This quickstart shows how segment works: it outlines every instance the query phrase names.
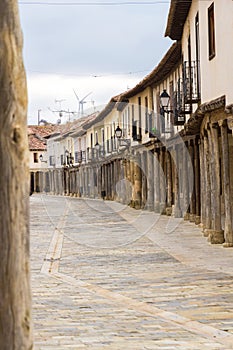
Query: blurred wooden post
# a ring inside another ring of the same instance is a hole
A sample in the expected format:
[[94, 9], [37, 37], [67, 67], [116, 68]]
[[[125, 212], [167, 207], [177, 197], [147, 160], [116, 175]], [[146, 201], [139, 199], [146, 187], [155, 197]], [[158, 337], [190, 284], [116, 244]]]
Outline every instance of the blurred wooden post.
[[0, 261], [0, 350], [24, 349], [28, 350], [33, 348], [32, 331], [29, 252], [29, 181], [27, 125], [27, 95], [26, 80], [22, 57], [22, 35], [19, 20], [17, 0], [1, 0], [0, 5], [0, 55], [1, 59], [0, 64], [0, 160], [1, 167], [0, 178]]

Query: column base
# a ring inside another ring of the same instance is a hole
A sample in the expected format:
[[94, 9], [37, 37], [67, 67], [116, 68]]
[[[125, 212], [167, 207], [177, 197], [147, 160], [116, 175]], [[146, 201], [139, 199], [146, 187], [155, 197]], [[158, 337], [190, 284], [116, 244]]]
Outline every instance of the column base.
[[186, 212], [184, 215], [184, 219], [185, 221], [189, 221], [189, 218], [190, 214]]
[[190, 214], [189, 217], [189, 221], [191, 222], [195, 222], [196, 215], [194, 214]]
[[166, 215], [166, 205], [163, 201], [161, 204], [160, 202], [160, 212], [162, 215]]
[[203, 235], [204, 237], [208, 237], [209, 235], [209, 231], [211, 230], [203, 227]]
[[201, 221], [201, 217], [200, 216], [196, 216], [195, 219], [195, 223], [196, 225], [200, 225]]
[[224, 248], [233, 247], [233, 243], [228, 242], [224, 242], [226, 243], [223, 243], [223, 246]]
[[181, 208], [174, 207], [174, 218], [181, 218], [182, 217], [182, 213], [180, 209]]
[[154, 209], [155, 213], [160, 213], [160, 203], [159, 202], [155, 202], [154, 207]]
[[209, 232], [208, 233], [208, 241], [212, 244], [223, 244], [225, 240], [224, 235], [224, 231], [222, 230], [216, 230], [210, 229], [205, 231]]
[[166, 214], [167, 216], [171, 216], [172, 214], [172, 207], [167, 207], [166, 210]]
[[141, 209], [141, 205], [140, 201], [136, 200], [132, 200], [131, 203], [130, 207], [131, 206], [133, 208], [139, 210], [137, 209]]
[[145, 206], [146, 210], [151, 211], [155, 210], [154, 209], [154, 205], [150, 204], [148, 204]]

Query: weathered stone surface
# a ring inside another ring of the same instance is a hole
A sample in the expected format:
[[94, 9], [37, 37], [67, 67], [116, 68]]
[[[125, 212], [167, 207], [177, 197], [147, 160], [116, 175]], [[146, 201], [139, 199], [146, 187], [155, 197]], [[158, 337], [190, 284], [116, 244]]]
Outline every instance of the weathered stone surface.
[[[35, 349], [57, 350], [76, 349], [138, 349], [219, 350], [232, 349], [233, 339], [233, 279], [232, 250], [208, 244], [198, 228], [191, 223], [145, 211], [138, 211], [116, 202], [108, 201], [63, 197], [32, 195], [31, 200], [31, 250], [33, 297], [33, 310], [35, 325]], [[167, 233], [167, 227], [174, 224], [174, 229]]]

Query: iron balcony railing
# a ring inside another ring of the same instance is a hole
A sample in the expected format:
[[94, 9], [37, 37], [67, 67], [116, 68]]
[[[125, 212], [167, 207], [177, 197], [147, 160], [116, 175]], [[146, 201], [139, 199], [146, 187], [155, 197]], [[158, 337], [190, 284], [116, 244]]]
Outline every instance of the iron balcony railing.
[[199, 78], [200, 67], [199, 62], [195, 61], [185, 61], [183, 64], [183, 88], [184, 100], [185, 104], [189, 104], [198, 103], [200, 100], [200, 76]]
[[86, 160], [86, 152], [81, 150], [82, 151], [79, 151], [75, 152], [75, 163], [84, 163]]

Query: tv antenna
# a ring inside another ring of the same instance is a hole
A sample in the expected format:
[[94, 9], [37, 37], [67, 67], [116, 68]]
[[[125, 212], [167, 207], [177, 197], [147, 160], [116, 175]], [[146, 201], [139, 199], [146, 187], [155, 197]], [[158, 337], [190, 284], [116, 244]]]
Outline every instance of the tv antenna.
[[61, 107], [62, 102], [67, 101], [64, 99], [55, 99], [55, 103], [59, 103], [59, 110], [63, 109]]
[[78, 101], [78, 116], [80, 117], [81, 114], [81, 118], [83, 116], [84, 112], [83, 106], [87, 101], [84, 100], [91, 94], [93, 93], [91, 92], [89, 93], [80, 100], [80, 99], [77, 94], [75, 90], [73, 89], [75, 95]]

